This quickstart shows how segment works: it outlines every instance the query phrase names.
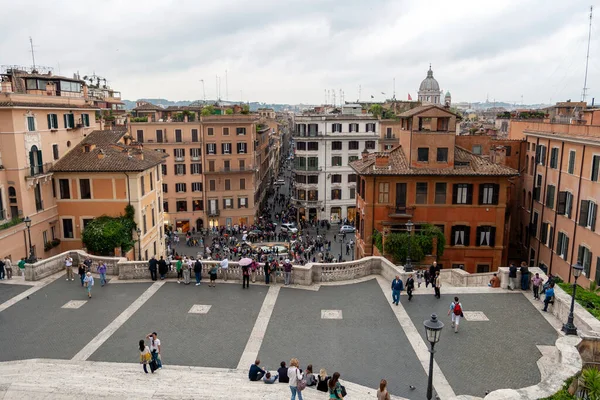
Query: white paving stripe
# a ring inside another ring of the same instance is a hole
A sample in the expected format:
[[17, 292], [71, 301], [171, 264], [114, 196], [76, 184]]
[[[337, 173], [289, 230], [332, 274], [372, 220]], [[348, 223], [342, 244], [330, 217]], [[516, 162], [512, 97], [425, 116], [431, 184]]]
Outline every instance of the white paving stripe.
[[85, 361], [111, 336], [147, 301], [164, 285], [165, 281], [160, 281], [155, 283], [151, 286], [115, 319], [106, 327], [71, 359], [74, 361]]
[[[31, 288], [26, 290], [22, 293], [8, 300], [0, 305], [0, 312], [1, 312], [20, 301], [24, 299], [43, 288], [57, 279], [64, 276], [64, 271], [61, 271], [35, 282], [27, 281], [23, 281], [24, 284], [29, 285], [34, 284]], [[18, 279], [22, 279], [20, 276]]]
[[[412, 321], [403, 307], [401, 302], [399, 306], [392, 305], [391, 298], [391, 291], [389, 282], [382, 277], [378, 276], [377, 280], [384, 294], [399, 322], [424, 369], [426, 375], [429, 375], [429, 371], [430, 353], [427, 345], [421, 337]], [[433, 385], [440, 399], [450, 399], [456, 396], [453, 390], [435, 360], [434, 361], [434, 368]]]
[[267, 294], [262, 305], [250, 336], [237, 367], [239, 369], [247, 369], [256, 359], [264, 338], [268, 324], [271, 318], [272, 314], [281, 286], [270, 286]]

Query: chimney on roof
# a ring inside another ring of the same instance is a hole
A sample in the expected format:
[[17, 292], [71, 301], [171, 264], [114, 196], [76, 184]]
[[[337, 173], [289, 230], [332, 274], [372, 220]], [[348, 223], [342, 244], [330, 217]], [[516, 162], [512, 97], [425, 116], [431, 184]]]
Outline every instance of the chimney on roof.
[[385, 168], [389, 167], [389, 154], [387, 153], [383, 153], [381, 154], [377, 154], [375, 157], [375, 167], [378, 168]]
[[105, 157], [105, 151], [102, 149], [101, 148], [97, 155], [98, 159], [104, 159]]
[[0, 92], [5, 93], [12, 93], [12, 84], [10, 80], [3, 80], [0, 85]]
[[366, 146], [361, 153], [361, 157], [364, 158], [367, 156], [368, 156], [369, 152], [366, 148]]

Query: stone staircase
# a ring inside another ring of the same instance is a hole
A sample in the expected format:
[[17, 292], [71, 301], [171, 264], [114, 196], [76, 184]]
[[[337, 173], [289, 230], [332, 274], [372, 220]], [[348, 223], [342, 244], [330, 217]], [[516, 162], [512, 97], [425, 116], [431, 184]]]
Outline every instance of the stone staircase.
[[[175, 366], [169, 365], [153, 374], [144, 374], [140, 364], [39, 359], [0, 363], [0, 399], [8, 400], [19, 399], [27, 400], [46, 399], [196, 399], [276, 400], [288, 399], [291, 394], [287, 385], [278, 383], [270, 385], [259, 382], [248, 382], [247, 371], [213, 368]], [[376, 390], [348, 382], [342, 381], [348, 393], [347, 399], [376, 399]], [[329, 395], [308, 387], [302, 394], [305, 399], [327, 399]], [[401, 400], [401, 397], [391, 397], [395, 400]]]

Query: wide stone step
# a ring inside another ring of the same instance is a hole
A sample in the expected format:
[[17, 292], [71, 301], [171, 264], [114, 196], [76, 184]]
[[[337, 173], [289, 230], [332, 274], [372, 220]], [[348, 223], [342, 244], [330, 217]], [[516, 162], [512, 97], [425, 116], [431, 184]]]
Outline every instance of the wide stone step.
[[[169, 365], [153, 374], [145, 374], [140, 364], [36, 359], [0, 363], [0, 398], [5, 399], [137, 399], [237, 399], [244, 400], [249, 399], [280, 400], [290, 397], [290, 391], [287, 385], [278, 383], [270, 385], [259, 382], [249, 382], [247, 376], [247, 371], [212, 368], [177, 366]], [[369, 388], [349, 382], [343, 381], [348, 393], [347, 399], [376, 399], [376, 389]], [[313, 388], [307, 388], [303, 393], [306, 399], [327, 399], [328, 395]], [[401, 397], [392, 397], [397, 400]]]

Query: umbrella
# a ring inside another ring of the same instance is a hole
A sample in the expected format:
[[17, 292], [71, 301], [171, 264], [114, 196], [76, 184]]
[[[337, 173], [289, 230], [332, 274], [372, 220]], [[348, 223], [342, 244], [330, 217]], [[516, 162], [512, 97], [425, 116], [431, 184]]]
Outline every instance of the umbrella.
[[243, 258], [237, 263], [241, 266], [245, 266], [249, 265], [254, 261], [250, 258], [247, 257]]

